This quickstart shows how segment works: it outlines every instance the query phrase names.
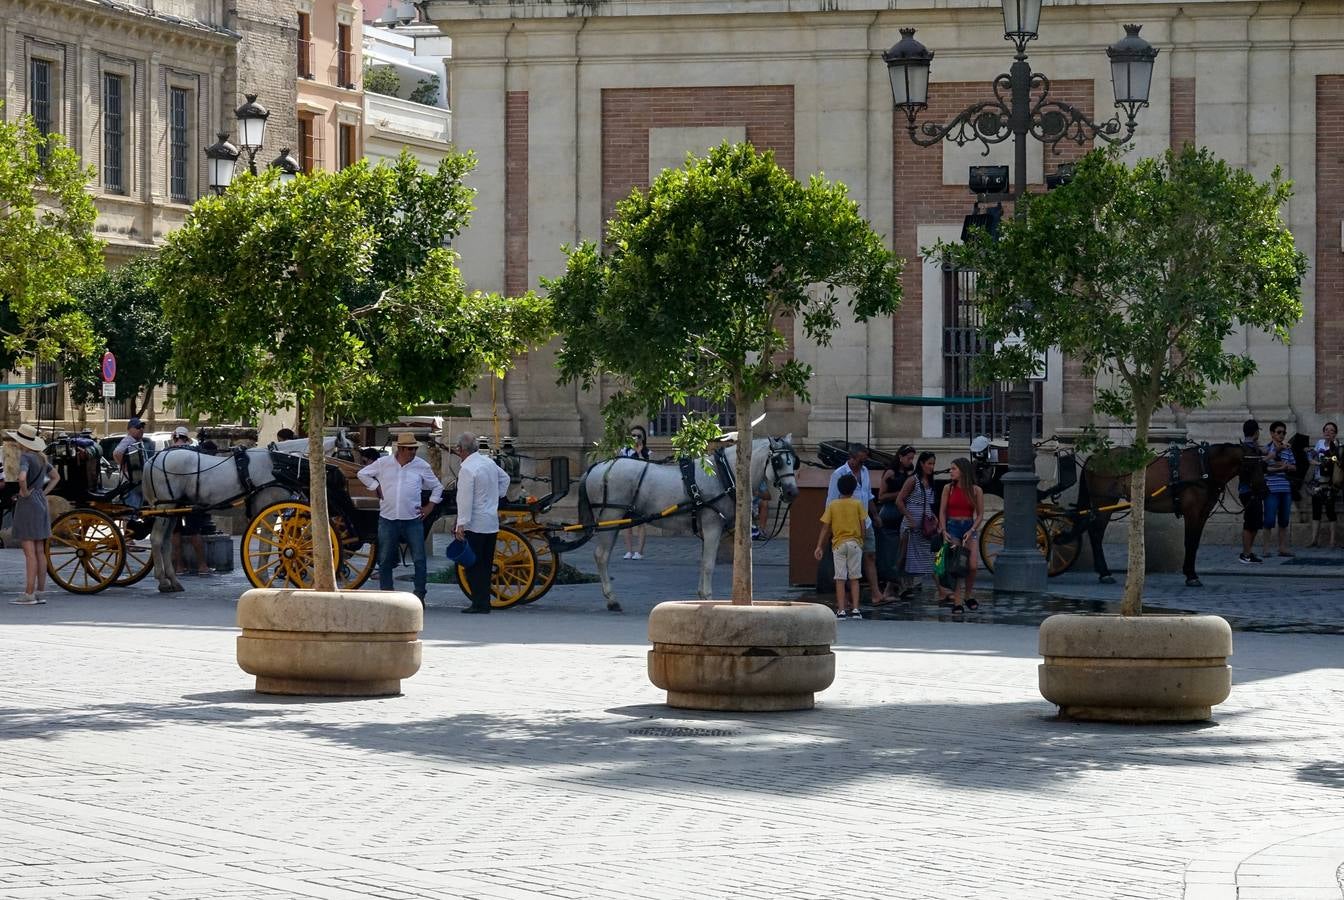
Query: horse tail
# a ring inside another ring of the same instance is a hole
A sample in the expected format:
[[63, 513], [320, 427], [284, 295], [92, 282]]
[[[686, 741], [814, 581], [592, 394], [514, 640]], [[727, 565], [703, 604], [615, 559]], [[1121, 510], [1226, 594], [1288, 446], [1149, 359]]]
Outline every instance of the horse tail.
[[578, 514], [579, 522], [587, 530], [594, 528], [596, 523], [592, 508], [588, 490], [588, 475], [592, 472], [591, 468], [586, 470], [580, 480], [578, 502]]
[[1080, 476], [1078, 482], [1077, 503], [1078, 509], [1091, 509], [1090, 491], [1088, 483], [1089, 477], [1089, 461], [1085, 461], [1082, 466]]

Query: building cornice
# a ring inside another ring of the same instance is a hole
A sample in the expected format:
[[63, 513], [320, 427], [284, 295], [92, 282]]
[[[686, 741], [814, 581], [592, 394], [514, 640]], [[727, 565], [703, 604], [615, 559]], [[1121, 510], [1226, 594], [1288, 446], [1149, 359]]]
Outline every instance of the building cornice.
[[155, 12], [117, 0], [14, 0], [13, 8], [17, 11], [27, 12], [41, 19], [48, 26], [65, 17], [121, 27], [133, 33], [139, 32], [151, 38], [161, 40], [165, 38], [214, 46], [231, 47], [241, 39], [241, 34], [225, 27]]

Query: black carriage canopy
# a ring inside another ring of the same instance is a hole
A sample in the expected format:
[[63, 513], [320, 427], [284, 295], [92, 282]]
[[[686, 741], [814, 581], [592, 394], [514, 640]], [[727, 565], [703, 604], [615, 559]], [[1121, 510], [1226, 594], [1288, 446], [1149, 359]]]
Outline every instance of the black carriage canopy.
[[819, 444], [818, 455], [824, 464], [833, 468], [843, 463], [848, 456], [848, 446], [850, 442], [850, 402], [857, 400], [867, 404], [865, 445], [870, 446], [869, 468], [887, 467], [892, 461], [891, 454], [873, 450], [871, 446], [871, 422], [872, 404], [877, 403], [886, 405], [910, 407], [939, 407], [972, 405], [990, 402], [990, 397], [958, 397], [860, 394], [846, 395], [845, 438], [842, 447], [838, 441], [824, 441]]

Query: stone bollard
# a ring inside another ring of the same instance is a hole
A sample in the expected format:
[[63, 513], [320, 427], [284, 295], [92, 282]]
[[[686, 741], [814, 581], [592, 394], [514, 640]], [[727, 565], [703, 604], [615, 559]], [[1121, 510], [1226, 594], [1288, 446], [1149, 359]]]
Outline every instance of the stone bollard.
[[322, 592], [297, 590], [252, 589], [240, 598], [237, 616], [242, 633], [237, 639], [237, 662], [244, 671], [256, 676], [256, 690], [261, 693], [327, 696], [382, 696], [399, 694], [401, 680], [417, 673], [421, 662], [421, 644], [417, 637], [423, 626], [422, 604], [412, 593], [367, 591]]

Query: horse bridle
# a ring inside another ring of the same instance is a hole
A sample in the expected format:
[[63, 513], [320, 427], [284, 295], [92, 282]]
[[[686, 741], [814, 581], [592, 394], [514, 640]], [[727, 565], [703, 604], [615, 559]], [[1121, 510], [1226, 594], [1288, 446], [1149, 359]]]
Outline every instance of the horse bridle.
[[[786, 478], [794, 477], [796, 481], [797, 467], [797, 456], [791, 445], [785, 441], [773, 438], [769, 440], [769, 458], [773, 477], [772, 486], [778, 490]], [[791, 471], [780, 473], [786, 462], [792, 462]]]

